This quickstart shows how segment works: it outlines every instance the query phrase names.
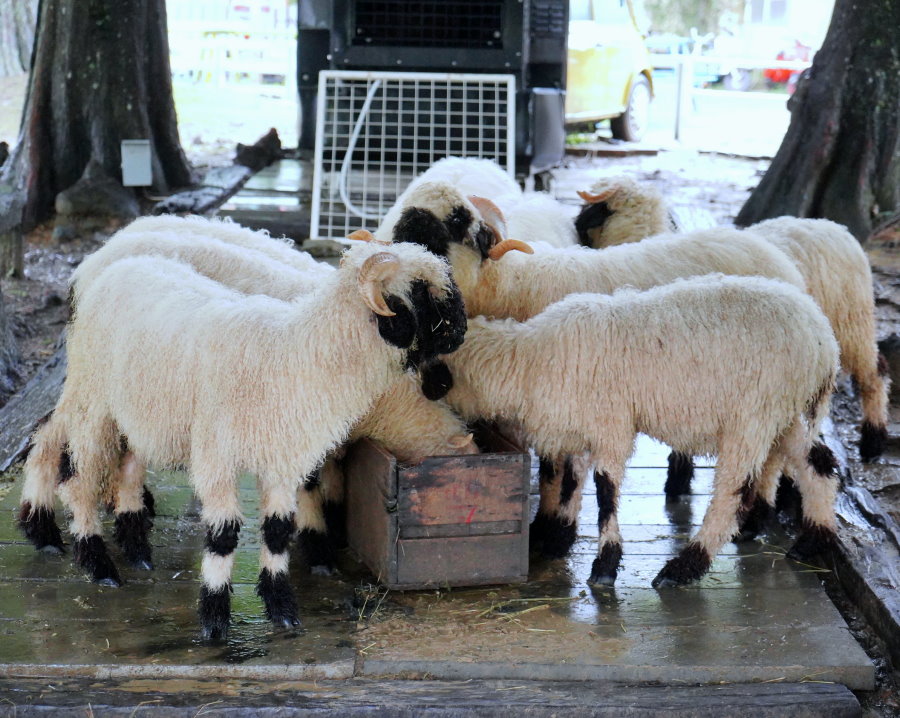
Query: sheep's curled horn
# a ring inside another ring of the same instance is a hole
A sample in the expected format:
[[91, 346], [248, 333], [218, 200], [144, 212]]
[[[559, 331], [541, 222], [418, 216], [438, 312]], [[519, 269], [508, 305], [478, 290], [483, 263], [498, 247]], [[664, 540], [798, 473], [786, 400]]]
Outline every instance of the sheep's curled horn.
[[489, 199], [476, 196], [469, 196], [469, 200], [478, 211], [486, 225], [490, 228], [494, 236], [494, 245], [490, 250], [487, 257], [492, 260], [497, 261], [508, 252], [514, 250], [533, 255], [533, 249], [526, 243], [519, 240], [505, 238], [507, 229], [506, 222], [501, 210]]
[[358, 278], [358, 284], [359, 290], [366, 305], [375, 313], [382, 316], [391, 317], [397, 315], [387, 305], [382, 292], [382, 284], [396, 274], [400, 267], [400, 263], [396, 256], [388, 252], [379, 252], [366, 259], [359, 271]]
[[607, 190], [603, 192], [594, 194], [584, 191], [579, 190], [577, 193], [580, 198], [590, 204], [606, 201], [614, 194], [614, 190]]

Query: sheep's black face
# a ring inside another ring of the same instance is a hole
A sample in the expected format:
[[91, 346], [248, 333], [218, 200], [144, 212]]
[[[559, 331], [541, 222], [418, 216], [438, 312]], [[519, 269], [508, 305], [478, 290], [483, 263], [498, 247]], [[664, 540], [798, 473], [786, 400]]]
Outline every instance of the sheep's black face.
[[606, 202], [601, 201], [595, 203], [587, 204], [581, 211], [575, 221], [575, 226], [581, 246], [593, 247], [590, 232], [600, 230], [614, 213]]
[[[386, 297], [389, 308], [397, 314], [392, 317], [377, 316], [379, 332], [384, 340], [398, 347], [407, 349], [406, 367], [411, 370], [432, 363], [436, 356], [453, 352], [462, 344], [467, 326], [465, 308], [461, 294], [454, 283], [444, 296], [435, 296], [429, 283], [421, 279], [411, 283], [409, 305], [397, 296]], [[449, 390], [449, 371], [434, 370], [430, 373], [435, 379], [435, 385], [446, 386], [442, 391], [441, 396]], [[438, 389], [426, 393], [426, 395], [436, 393]]]
[[494, 236], [490, 229], [481, 221], [476, 222], [472, 212], [464, 206], [455, 206], [443, 221], [429, 210], [418, 207], [411, 207], [404, 210], [394, 229], [393, 241], [419, 244], [438, 256], [447, 257], [451, 242], [473, 246], [486, 259], [494, 241]]
[[412, 207], [404, 210], [394, 229], [393, 242], [407, 242], [417, 244], [424, 247], [431, 253], [446, 258], [452, 237], [446, 225], [428, 210], [416, 207]]

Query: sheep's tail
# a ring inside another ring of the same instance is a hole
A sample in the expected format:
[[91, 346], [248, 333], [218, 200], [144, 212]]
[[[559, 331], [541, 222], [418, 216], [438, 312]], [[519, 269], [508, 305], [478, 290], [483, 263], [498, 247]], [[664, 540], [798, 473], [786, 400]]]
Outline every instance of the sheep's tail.
[[54, 501], [57, 484], [68, 480], [73, 474], [71, 459], [66, 447], [67, 437], [61, 422], [53, 414], [37, 429], [32, 438], [32, 447], [24, 466], [24, 481], [18, 523], [26, 538], [38, 549], [63, 550], [61, 531], [55, 522]]

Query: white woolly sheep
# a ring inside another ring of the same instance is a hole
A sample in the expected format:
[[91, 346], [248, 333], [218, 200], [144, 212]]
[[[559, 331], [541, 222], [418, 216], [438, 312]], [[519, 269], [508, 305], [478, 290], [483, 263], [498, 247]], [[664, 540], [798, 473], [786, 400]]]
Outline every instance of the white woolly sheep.
[[258, 588], [268, 616], [275, 624], [296, 625], [296, 602], [287, 579], [287, 544], [293, 532], [298, 486], [348, 434], [353, 424], [410, 368], [434, 354], [454, 350], [463, 339], [464, 319], [437, 342], [430, 330], [434, 302], [459, 303], [446, 263], [417, 247], [357, 246], [345, 252], [342, 269], [329, 275], [315, 293], [287, 302], [260, 295], [245, 296], [197, 274], [187, 264], [159, 257], [124, 258], [110, 265], [82, 292], [68, 338], [69, 366], [63, 393], [51, 418], [38, 433], [47, 435], [33, 461], [62, 456], [71, 467], [62, 492], [73, 513], [74, 558], [97, 582], [120, 582], [101, 537], [97, 502], [109, 477], [104, 473], [120, 454], [119, 437], [124, 434], [139, 463], [187, 466], [208, 528], [199, 611], [203, 638], [217, 639], [225, 636], [230, 613], [230, 573], [241, 520], [235, 481], [238, 471], [252, 471], [259, 479], [264, 544]]
[[[841, 351], [841, 367], [851, 375], [859, 388], [862, 408], [862, 420], [859, 450], [861, 459], [867, 463], [881, 455], [887, 439], [888, 399], [889, 383], [885, 366], [876, 347], [873, 291], [870, 264], [860, 244], [845, 227], [828, 220], [787, 217], [781, 217], [759, 223], [748, 228], [775, 246], [792, 260], [804, 278], [808, 292], [830, 320]], [[587, 203], [577, 221], [580, 239], [588, 238], [592, 247], [599, 248], [631, 242], [666, 231], [666, 207], [661, 197], [651, 185], [638, 183], [628, 178], [613, 178], [597, 182], [589, 192], [580, 193]], [[601, 215], [609, 215], [605, 222], [598, 221]]]
[[390, 208], [375, 233], [376, 238], [382, 241], [391, 241], [394, 234], [394, 227], [401, 217], [405, 208], [410, 206], [409, 198], [421, 185], [439, 182], [453, 187], [463, 196], [489, 198], [505, 216], [509, 236], [525, 242], [541, 241], [561, 247], [577, 244], [577, 236], [574, 226], [575, 207], [562, 204], [547, 193], [539, 192], [522, 192], [515, 180], [495, 162], [485, 159], [449, 157], [437, 162], [413, 180]]
[[768, 481], [784, 467], [796, 482], [804, 499], [805, 531], [790, 555], [805, 558], [833, 540], [835, 525], [833, 505], [837, 482], [829, 449], [813, 441], [827, 409], [837, 366], [837, 347], [826, 317], [805, 293], [787, 284], [763, 278], [714, 275], [678, 281], [646, 291], [621, 290], [611, 295], [573, 294], [524, 322], [471, 318], [463, 347], [447, 359], [455, 380], [447, 400], [466, 418], [494, 416], [519, 422], [541, 457], [588, 452], [595, 463], [601, 539], [589, 583], [614, 584], [622, 552], [616, 513], [619, 489], [636, 434], [641, 431], [687, 453], [718, 455], [713, 496], [700, 530], [677, 557], [670, 559], [652, 582], [654, 586], [681, 584], [699, 578], [708, 570], [713, 556], [734, 533], [758, 481]]
[[[395, 241], [417, 241], [450, 260], [455, 279], [463, 295], [469, 316], [511, 317], [523, 321], [570, 294], [578, 292], [609, 293], [625, 285], [645, 289], [681, 278], [716, 272], [735, 275], [763, 276], [783, 280], [803, 289], [803, 277], [788, 257], [769, 243], [745, 231], [730, 229], [704, 230], [615, 247], [599, 252], [583, 247], [558, 248], [537, 244], [531, 245], [536, 254], [526, 258], [513, 253], [498, 261], [485, 262], [486, 257], [500, 258], [507, 248], [522, 249], [514, 240], [497, 241], [504, 233], [501, 213], [481, 199], [478, 208], [454, 188], [443, 183], [425, 183], [412, 191], [394, 233]], [[566, 464], [562, 457], [544, 457], [557, 468], [556, 477], [541, 484], [541, 508], [532, 525], [531, 537], [533, 545], [549, 557], [564, 556], [574, 542], [577, 501], [559, 502], [547, 495], [566, 482]], [[550, 505], [556, 513], [547, 516], [542, 510]], [[585, 480], [583, 475], [575, 479], [576, 486]], [[567, 494], [578, 497], [574, 489]]]
[[[325, 277], [335, 270], [329, 265], [314, 261], [303, 271], [296, 268], [307, 263], [284, 264], [280, 261], [285, 245], [265, 234], [214, 220], [169, 218], [164, 222], [137, 221], [114, 235], [102, 248], [87, 258], [75, 272], [72, 282], [74, 301], [105, 267], [120, 258], [145, 254], [184, 260], [202, 275], [245, 293], [258, 293], [286, 300], [314, 291]], [[375, 402], [370, 412], [352, 430], [350, 441], [365, 435], [380, 442], [402, 462], [415, 462], [428, 455], [478, 453], [463, 423], [443, 402], [432, 402], [423, 397], [414, 376], [406, 376]], [[144, 487], [145, 468], [127, 451], [118, 460], [117, 478], [110, 483], [107, 503], [113, 505], [115, 514], [115, 537], [130, 564], [151, 569], [151, 548], [148, 538], [152, 515], [152, 495]], [[297, 524], [300, 531], [298, 539], [315, 571], [330, 570], [334, 564], [334, 544], [324, 531], [326, 524], [332, 534], [340, 532], [339, 507], [342, 501], [343, 479], [334, 461], [327, 461], [319, 479], [300, 490]], [[47, 470], [27, 470], [22, 503], [28, 506], [21, 522], [26, 535], [39, 549], [51, 547], [62, 551], [62, 538], [53, 518], [52, 488], [59, 479], [59, 457], [40, 464]]]

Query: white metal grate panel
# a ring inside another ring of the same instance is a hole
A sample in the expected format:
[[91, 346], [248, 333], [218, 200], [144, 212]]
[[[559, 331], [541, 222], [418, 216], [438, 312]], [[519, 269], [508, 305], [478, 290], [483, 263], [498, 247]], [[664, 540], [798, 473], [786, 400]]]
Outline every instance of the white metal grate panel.
[[329, 71], [319, 73], [311, 226], [311, 237], [339, 239], [360, 228], [373, 229], [411, 180], [439, 159], [448, 156], [491, 158], [513, 174], [515, 158], [515, 80], [514, 75]]

